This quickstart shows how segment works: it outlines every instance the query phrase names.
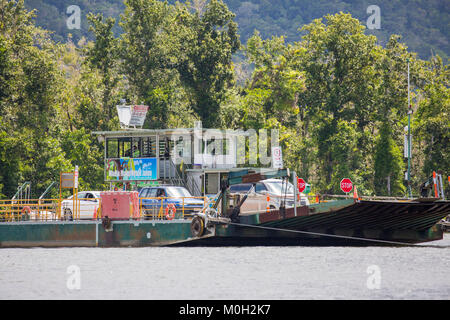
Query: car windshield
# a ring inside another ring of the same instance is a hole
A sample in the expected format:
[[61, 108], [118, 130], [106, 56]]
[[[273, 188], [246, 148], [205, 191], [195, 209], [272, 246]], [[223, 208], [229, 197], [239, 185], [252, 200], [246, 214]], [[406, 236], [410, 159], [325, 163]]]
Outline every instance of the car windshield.
[[165, 189], [168, 197], [192, 197], [188, 190], [184, 188], [180, 187], [170, 187]]
[[[95, 191], [95, 192], [88, 191], [86, 192], [78, 192], [77, 197], [79, 199], [83, 199], [92, 198], [92, 195], [95, 198], [100, 198], [100, 192]], [[73, 195], [72, 195], [65, 199], [72, 199], [73, 197]]]
[[230, 186], [229, 190], [230, 190], [231, 193], [247, 193], [250, 189], [252, 185], [250, 184], [238, 184], [236, 185]]
[[278, 181], [265, 181], [266, 186], [267, 186], [271, 193], [278, 194], [276, 195], [281, 195], [285, 193], [289, 194], [293, 194], [294, 192], [294, 188], [292, 184], [290, 183], [288, 183], [287, 190], [286, 192], [286, 183], [284, 183], [280, 180]]

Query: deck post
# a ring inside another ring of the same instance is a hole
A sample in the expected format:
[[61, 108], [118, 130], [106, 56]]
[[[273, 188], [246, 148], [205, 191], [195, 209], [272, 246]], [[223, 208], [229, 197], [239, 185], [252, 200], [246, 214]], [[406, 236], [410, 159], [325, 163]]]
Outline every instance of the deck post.
[[408, 190], [409, 198], [412, 198], [411, 183], [411, 177], [410, 173], [411, 169], [411, 118], [412, 110], [410, 100], [410, 72], [409, 63], [409, 59], [408, 57], [407, 61], [408, 91], [408, 133], [407, 137], [408, 155], [408, 169], [407, 173], [408, 185]]
[[294, 215], [297, 216], [297, 199], [298, 195], [297, 176], [295, 171], [293, 171], [293, 181], [292, 181], [294, 188]]

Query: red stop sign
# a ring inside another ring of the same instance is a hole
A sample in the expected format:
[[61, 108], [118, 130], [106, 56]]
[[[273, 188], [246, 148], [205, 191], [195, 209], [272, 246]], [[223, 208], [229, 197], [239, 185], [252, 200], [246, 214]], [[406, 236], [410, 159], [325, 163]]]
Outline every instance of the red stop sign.
[[304, 191], [306, 187], [306, 182], [301, 178], [297, 178], [298, 191], [300, 192], [300, 193]]
[[345, 178], [341, 180], [340, 185], [341, 190], [345, 193], [349, 193], [353, 188], [353, 185], [351, 180], [347, 178]]

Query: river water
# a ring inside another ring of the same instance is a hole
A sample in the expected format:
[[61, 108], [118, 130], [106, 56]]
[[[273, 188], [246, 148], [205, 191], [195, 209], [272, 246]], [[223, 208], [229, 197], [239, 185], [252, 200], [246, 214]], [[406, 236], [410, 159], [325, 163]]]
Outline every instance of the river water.
[[274, 299], [446, 299], [450, 299], [450, 234], [445, 234], [444, 240], [429, 243], [447, 248], [413, 247], [234, 247], [210, 248], [122, 248], [0, 249], [0, 299], [168, 299], [172, 300], [187, 299], [191, 300], [226, 299]]

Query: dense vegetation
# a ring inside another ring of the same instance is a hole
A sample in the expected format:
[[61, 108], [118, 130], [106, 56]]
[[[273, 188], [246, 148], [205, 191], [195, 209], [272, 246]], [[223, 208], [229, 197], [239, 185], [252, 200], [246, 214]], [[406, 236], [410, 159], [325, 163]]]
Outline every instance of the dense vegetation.
[[[427, 59], [434, 54], [439, 54], [446, 61], [449, 57], [450, 48], [448, 18], [450, 10], [450, 2], [443, 0], [416, 0], [412, 1], [402, 0], [373, 0], [286, 0], [280, 1], [258, 0], [223, 0], [236, 15], [236, 21], [239, 26], [239, 33], [244, 44], [252, 35], [255, 29], [259, 31], [263, 39], [267, 39], [273, 35], [286, 37], [287, 42], [299, 41], [300, 37], [298, 29], [316, 19], [326, 15], [342, 12], [349, 13], [354, 17], [360, 20], [362, 24], [366, 23], [371, 14], [366, 11], [370, 5], [379, 5], [381, 16], [381, 29], [368, 30], [364, 33], [375, 35], [381, 45], [386, 45], [391, 34], [399, 34], [403, 36], [402, 40], [412, 51], [417, 52], [422, 59]], [[70, 33], [77, 42], [82, 36], [91, 37], [86, 16], [89, 12], [102, 13], [106, 16], [118, 19], [124, 8], [123, 0], [26, 0], [27, 9], [37, 9], [36, 25], [55, 32], [53, 38], [59, 41], [65, 41]], [[66, 27], [67, 9], [69, 5], [78, 5], [82, 12], [81, 30], [70, 30]], [[192, 6], [199, 8], [205, 6], [206, 0], [191, 0]], [[116, 35], [122, 31], [117, 24], [114, 29]], [[176, 0], [169, 0], [173, 5]]]
[[[0, 197], [12, 197], [19, 182], [32, 181], [34, 195], [39, 195], [51, 181], [58, 180], [59, 171], [80, 167], [81, 189], [98, 189], [103, 187], [102, 145], [89, 133], [96, 130], [111, 130], [119, 128], [114, 109], [120, 98], [126, 98], [128, 102], [149, 104], [150, 108], [144, 128], [192, 127], [195, 120], [202, 120], [205, 127], [279, 130], [286, 164], [313, 185], [314, 189], [321, 192], [339, 192], [339, 179], [348, 176], [357, 184], [360, 194], [405, 195], [403, 145], [403, 129], [407, 122], [407, 58], [410, 62], [413, 115], [413, 190], [435, 170], [441, 169], [447, 176], [450, 172], [449, 141], [450, 116], [449, 69], [438, 55], [426, 60], [420, 59], [394, 35], [382, 47], [374, 35], [365, 34], [364, 25], [349, 14], [327, 15], [304, 26], [298, 33], [297, 40], [288, 44], [283, 36], [265, 39], [256, 31], [243, 46], [239, 38], [235, 16], [221, 0], [188, 4], [171, 4], [154, 0], [127, 0], [120, 21], [96, 13], [88, 16], [93, 41], [55, 42], [46, 31], [36, 26], [31, 13], [25, 9], [23, 0], [2, 1], [0, 8]], [[242, 65], [253, 65], [252, 73], [241, 78], [241, 85], [237, 84], [241, 68], [231, 58], [239, 50], [245, 53]], [[118, 24], [122, 30], [120, 36], [113, 31]]]

